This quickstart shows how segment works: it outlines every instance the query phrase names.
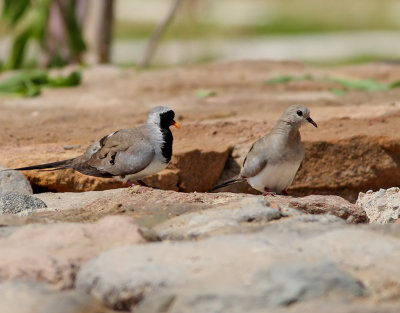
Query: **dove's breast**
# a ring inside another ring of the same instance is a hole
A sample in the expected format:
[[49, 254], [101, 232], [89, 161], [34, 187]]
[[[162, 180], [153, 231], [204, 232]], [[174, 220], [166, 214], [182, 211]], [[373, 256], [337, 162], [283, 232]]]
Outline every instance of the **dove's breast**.
[[285, 162], [277, 164], [270, 164], [265, 167], [260, 173], [255, 176], [248, 179], [249, 184], [255, 189], [261, 192], [266, 192], [265, 188], [272, 192], [280, 193], [288, 187], [292, 182], [301, 164], [301, 159], [297, 162]]

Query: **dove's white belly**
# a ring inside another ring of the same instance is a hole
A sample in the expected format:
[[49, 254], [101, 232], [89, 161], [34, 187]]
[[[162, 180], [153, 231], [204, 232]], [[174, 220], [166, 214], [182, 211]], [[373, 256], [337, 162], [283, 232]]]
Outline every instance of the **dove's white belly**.
[[288, 162], [277, 165], [268, 165], [257, 175], [248, 179], [249, 184], [255, 189], [261, 192], [265, 192], [266, 188], [272, 192], [280, 193], [286, 189], [292, 182], [296, 174], [301, 163], [302, 162]]
[[124, 179], [118, 179], [127, 182], [128, 180], [132, 181], [144, 178], [145, 177], [155, 174], [163, 170], [167, 167], [168, 163], [167, 163], [163, 160], [161, 160], [157, 158], [155, 158], [146, 168], [139, 172], [134, 174], [124, 176]]

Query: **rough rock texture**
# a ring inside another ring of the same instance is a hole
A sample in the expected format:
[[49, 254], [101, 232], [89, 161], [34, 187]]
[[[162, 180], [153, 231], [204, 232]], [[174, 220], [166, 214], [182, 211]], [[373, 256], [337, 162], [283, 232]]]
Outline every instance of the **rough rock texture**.
[[[231, 193], [185, 193], [160, 190], [137, 186], [133, 187], [99, 192], [87, 192], [79, 194], [69, 193], [49, 193], [37, 194], [37, 196], [48, 204], [50, 210], [46, 212], [38, 212], [30, 215], [30, 219], [43, 222], [60, 221], [78, 222], [82, 221], [91, 222], [109, 214], [126, 214], [136, 218], [139, 225], [145, 227], [152, 227], [170, 218], [191, 212], [197, 212], [208, 209], [218, 208], [224, 205], [248, 199], [256, 202], [264, 197], [260, 195], [237, 194]], [[337, 197], [324, 196], [310, 199], [304, 198], [296, 198], [275, 196], [265, 198], [270, 202], [272, 207], [278, 209], [284, 214], [299, 214], [298, 210], [292, 211], [287, 203], [288, 199], [295, 201], [301, 210], [313, 212], [312, 207], [316, 207], [315, 213], [322, 214], [326, 213], [338, 216], [352, 223], [367, 222], [366, 216], [359, 207], [355, 206], [344, 200], [340, 201]], [[14, 226], [13, 222], [4, 225]]]
[[164, 239], [173, 239], [173, 240], [197, 238], [201, 236], [219, 233], [223, 233], [225, 231], [234, 232], [233, 227], [238, 232], [242, 231], [246, 224], [253, 227], [273, 220], [281, 218], [282, 214], [279, 210], [268, 207], [269, 202], [264, 199], [249, 198], [236, 202], [232, 202], [215, 209], [210, 209], [184, 214], [161, 223], [155, 226], [154, 229], [159, 238]]
[[[62, 193], [46, 193], [36, 195], [48, 204], [50, 208], [56, 208], [64, 213], [52, 212], [37, 212], [31, 218], [43, 218], [48, 220], [83, 221], [94, 221], [108, 214], [115, 214], [119, 213], [128, 214], [138, 219], [138, 223], [142, 226], [152, 226], [172, 217], [191, 212], [198, 212], [206, 209], [219, 208], [223, 205], [243, 200], [256, 202], [266, 197], [259, 195], [238, 194], [230, 193], [184, 193], [147, 188], [138, 186], [134, 187], [100, 192], [89, 192], [80, 194]], [[340, 217], [351, 223], [360, 223], [367, 222], [367, 218], [362, 209], [341, 198], [333, 196], [318, 196], [299, 198], [272, 196], [266, 198], [275, 207], [285, 213], [290, 206], [289, 202], [294, 201], [292, 206], [307, 213], [326, 214], [332, 214]]]
[[17, 192], [23, 194], [32, 194], [32, 190], [31, 186], [29, 182], [22, 173], [18, 171], [11, 170], [3, 171], [8, 168], [0, 167], [0, 195], [9, 192]]
[[332, 263], [321, 262], [316, 264], [292, 263], [275, 264], [264, 271], [257, 274], [241, 286], [231, 286], [217, 285], [206, 288], [185, 288], [158, 293], [145, 299], [134, 312], [164, 312], [167, 307], [169, 312], [227, 312], [252, 312], [273, 307], [285, 306], [322, 297], [334, 298], [335, 296], [362, 297], [366, 295], [366, 291], [363, 285], [349, 274], [339, 269]]
[[37, 209], [48, 207], [42, 200], [32, 196], [15, 192], [9, 192], [0, 195], [0, 214], [6, 213], [10, 213], [14, 214], [18, 213], [23, 214], [27, 214], [31, 213]]
[[86, 294], [73, 291], [68, 291], [60, 292], [50, 285], [28, 281], [18, 280], [9, 281], [0, 284], [0, 311], [6, 313], [106, 313], [111, 311], [106, 308], [98, 301]]
[[371, 190], [366, 193], [360, 193], [358, 199], [356, 203], [359, 206], [365, 211], [369, 218], [371, 223], [390, 223], [398, 221], [400, 218], [400, 190], [397, 186], [389, 189], [381, 189], [375, 193]]
[[332, 214], [337, 216], [345, 220], [349, 223], [366, 223], [369, 221], [366, 212], [360, 207], [356, 205], [351, 203], [344, 199], [338, 196], [310, 195], [312, 196], [308, 196], [299, 198], [285, 197], [277, 197], [276, 203], [286, 205], [292, 208], [295, 208], [303, 212], [313, 214]]
[[313, 216], [310, 221], [306, 214], [265, 225], [261, 231], [251, 234], [217, 236], [203, 240], [191, 242], [165, 242], [117, 248], [104, 253], [85, 264], [78, 273], [76, 283], [78, 290], [83, 290], [104, 301], [110, 306], [117, 306], [128, 309], [138, 303], [165, 306], [165, 292], [178, 302], [174, 311], [174, 301], [167, 301], [171, 307], [170, 312], [180, 312], [188, 304], [197, 305], [195, 312], [207, 311], [208, 304], [213, 305], [211, 311], [219, 309], [225, 313], [240, 303], [240, 308], [252, 310], [270, 306], [279, 307], [314, 299], [336, 297], [336, 301], [341, 302], [354, 297], [368, 297], [367, 301], [373, 306], [376, 301], [397, 301], [400, 294], [400, 275], [397, 264], [389, 261], [400, 258], [400, 241], [398, 237], [374, 231], [371, 227], [358, 228], [327, 219], [328, 215], [324, 216]]
[[75, 274], [81, 264], [101, 252], [117, 246], [139, 243], [144, 241], [138, 232], [138, 228], [134, 220], [128, 217], [116, 216], [111, 216], [92, 224], [59, 223], [48, 225], [42, 225], [34, 224], [20, 227], [5, 238], [0, 238], [0, 281], [19, 278], [36, 280], [51, 283], [61, 288], [68, 288], [72, 286]]

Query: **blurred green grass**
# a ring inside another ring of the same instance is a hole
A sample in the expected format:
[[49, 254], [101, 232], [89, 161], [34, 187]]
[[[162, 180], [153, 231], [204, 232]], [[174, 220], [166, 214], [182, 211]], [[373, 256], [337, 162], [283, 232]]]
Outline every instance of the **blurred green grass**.
[[[392, 31], [400, 30], [400, 27], [387, 22], [383, 19], [366, 24], [362, 23], [341, 23], [341, 21], [313, 19], [302, 17], [283, 16], [271, 20], [267, 23], [256, 23], [248, 25], [227, 25], [215, 23], [176, 21], [168, 28], [163, 40], [189, 40], [209, 38], [234, 38], [251, 37], [295, 35], [353, 31], [372, 31], [381, 30]], [[115, 39], [145, 39], [149, 37], [157, 25], [147, 22], [137, 22], [125, 20], [116, 21], [114, 32]]]

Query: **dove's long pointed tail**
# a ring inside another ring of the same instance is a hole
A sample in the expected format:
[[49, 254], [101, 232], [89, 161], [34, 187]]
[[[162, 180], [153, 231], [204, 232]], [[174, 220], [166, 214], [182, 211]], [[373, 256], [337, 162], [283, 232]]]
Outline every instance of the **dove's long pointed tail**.
[[71, 164], [74, 159], [70, 159], [66, 160], [54, 162], [42, 164], [29, 166], [25, 167], [16, 168], [13, 170], [37, 170], [46, 169], [55, 170], [71, 168]]
[[213, 187], [210, 191], [211, 192], [216, 190], [227, 186], [233, 184], [247, 180], [244, 178], [235, 177], [235, 178], [228, 180], [220, 184]]

